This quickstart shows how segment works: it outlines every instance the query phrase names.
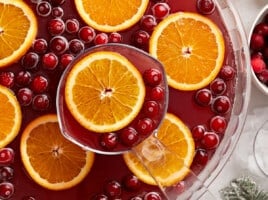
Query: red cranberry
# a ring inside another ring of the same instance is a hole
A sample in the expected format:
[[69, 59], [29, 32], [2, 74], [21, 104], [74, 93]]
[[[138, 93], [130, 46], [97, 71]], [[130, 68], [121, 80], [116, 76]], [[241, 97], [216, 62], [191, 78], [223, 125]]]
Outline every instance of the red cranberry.
[[64, 11], [63, 11], [62, 7], [53, 7], [52, 9], [52, 13], [51, 13], [54, 18], [60, 18], [64, 15]]
[[227, 126], [227, 122], [225, 118], [226, 117], [221, 116], [217, 116], [219, 115], [212, 117], [210, 121], [210, 126], [211, 130], [217, 133], [224, 133], [224, 130], [225, 132]]
[[62, 19], [58, 18], [55, 18], [48, 21], [48, 23], [47, 28], [48, 26], [48, 32], [53, 36], [57, 35], [61, 35], [65, 30], [65, 24]]
[[19, 86], [28, 86], [30, 83], [32, 79], [32, 77], [30, 76], [32, 76], [30, 72], [26, 71], [21, 71], [17, 73], [15, 77], [15, 83]]
[[20, 105], [25, 106], [27, 106], [31, 104], [33, 96], [33, 94], [32, 90], [31, 90], [28, 88], [22, 88], [18, 90], [17, 95], [18, 100], [20, 103]]
[[222, 77], [222, 79], [227, 81], [228, 80], [232, 80], [234, 78], [235, 74], [235, 69], [229, 65], [224, 65], [221, 69], [219, 75], [221, 79]]
[[14, 73], [9, 71], [10, 72], [0, 72], [0, 84], [6, 87], [11, 88], [14, 84], [14, 77], [15, 77]]
[[123, 39], [121, 34], [117, 32], [112, 32], [111, 34], [110, 32], [109, 38], [109, 42], [112, 43], [121, 43]]
[[42, 17], [46, 17], [50, 15], [52, 8], [50, 3], [46, 1], [41, 1], [37, 4], [36, 9], [36, 11], [38, 15]]
[[63, 54], [62, 56], [61, 54], [60, 60], [60, 64], [63, 69], [64, 69], [71, 63], [74, 58], [75, 57], [71, 54]]
[[109, 199], [108, 196], [107, 196], [104, 194], [98, 194], [94, 196], [92, 200], [108, 200]]
[[149, 31], [150, 32], [154, 30], [154, 28], [157, 24], [156, 18], [152, 15], [144, 15], [141, 20], [140, 23], [141, 28], [145, 30], [145, 31]]
[[42, 64], [44, 69], [52, 70], [56, 68], [58, 64], [59, 60], [58, 62], [58, 58], [53, 52], [49, 52], [49, 53], [44, 54], [42, 58]]
[[51, 4], [54, 6], [59, 6], [65, 3], [65, 0], [50, 0]]
[[123, 144], [130, 147], [136, 144], [138, 140], [138, 135], [137, 131], [133, 128], [132, 127], [128, 127], [124, 129], [123, 129], [120, 135], [120, 138]]
[[46, 40], [42, 38], [38, 38], [40, 39], [36, 39], [33, 43], [32, 47], [34, 52], [38, 53], [39, 54], [43, 54], [47, 51], [48, 45]]
[[162, 199], [159, 193], [155, 192], [149, 192], [146, 194], [145, 195], [143, 199], [146, 200], [162, 200]]
[[209, 157], [207, 151], [204, 149], [197, 149], [195, 155], [194, 159], [194, 163], [200, 165], [205, 166], [207, 163], [209, 159]]
[[109, 197], [119, 197], [121, 195], [122, 191], [121, 184], [119, 182], [115, 181], [111, 181], [107, 183], [105, 187], [105, 191]]
[[193, 127], [191, 131], [192, 133], [192, 135], [195, 141], [198, 141], [202, 139], [206, 130], [204, 126], [202, 125], [198, 125], [194, 127]]
[[72, 54], [76, 55], [81, 53], [83, 52], [85, 48], [84, 44], [81, 40], [77, 39], [72, 39], [69, 43], [69, 50]]
[[100, 140], [100, 144], [103, 148], [107, 149], [111, 150], [109, 149], [113, 149], [117, 146], [118, 142], [118, 138], [116, 133], [112, 133], [112, 132], [110, 133], [105, 133], [101, 135]]
[[203, 14], [212, 14], [214, 12], [216, 5], [215, 7], [215, 3], [214, 0], [197, 0], [197, 5], [196, 3], [198, 11]]
[[135, 175], [131, 174], [126, 176], [125, 176], [123, 180], [124, 185], [127, 190], [132, 191], [137, 191], [139, 190], [141, 186], [141, 182], [140, 181]]
[[37, 53], [31, 52], [29, 52], [25, 54], [22, 58], [21, 62], [22, 66], [26, 69], [32, 69], [36, 67], [39, 61], [39, 55]]
[[159, 85], [163, 78], [162, 75], [161, 71], [157, 70], [159, 69], [152, 68], [148, 68], [150, 69], [145, 70], [143, 74], [143, 76], [145, 83], [151, 86], [155, 86]]
[[251, 58], [251, 64], [252, 68], [255, 73], [260, 73], [266, 68], [266, 64], [262, 58], [254, 57], [255, 58]]
[[268, 24], [263, 22], [262, 22], [258, 24], [257, 24], [255, 28], [254, 29], [254, 33], [260, 34], [264, 36], [267, 36], [268, 34]]
[[15, 153], [13, 149], [6, 147], [1, 149], [0, 150], [0, 165], [9, 165], [13, 163], [14, 161], [14, 159]]
[[146, 101], [143, 106], [143, 110], [145, 115], [149, 117], [157, 117], [159, 113], [160, 108], [159, 104], [155, 101]]
[[87, 43], [89, 43], [93, 41], [96, 35], [95, 30], [92, 28], [88, 26], [85, 26], [81, 28], [80, 29], [78, 33], [79, 38], [84, 42]]
[[94, 40], [94, 44], [97, 45], [99, 45], [108, 43], [109, 39], [108, 35], [105, 33], [99, 33], [95, 36]]
[[212, 111], [214, 111], [216, 113], [223, 114], [227, 114], [225, 113], [229, 112], [231, 105], [230, 99], [226, 96], [219, 96], [215, 98], [212, 104]]
[[71, 34], [76, 33], [79, 31], [79, 25], [80, 27], [79, 22], [77, 19], [73, 18], [72, 19], [68, 19], [65, 21], [66, 31]]
[[45, 77], [41, 75], [36, 75], [38, 76], [34, 77], [33, 81], [31, 83], [31, 90], [32, 88], [33, 92], [38, 93], [42, 93], [46, 91], [48, 87], [48, 81], [46, 77], [45, 79]]
[[213, 149], [214, 149], [218, 146], [219, 142], [219, 137], [215, 132], [211, 131], [210, 132], [206, 132], [203, 137], [201, 141], [201, 143], [203, 147], [204, 148], [208, 150]]
[[34, 109], [39, 111], [43, 111], [48, 109], [50, 104], [50, 102], [49, 97], [45, 94], [39, 94], [35, 96], [34, 97], [32, 103], [33, 110]]
[[251, 49], [256, 51], [259, 50], [263, 49], [263, 48], [265, 45], [265, 40], [263, 36], [263, 35], [255, 33], [253, 33], [251, 37], [250, 43], [250, 47]]
[[197, 91], [195, 95], [195, 99], [198, 104], [202, 106], [207, 106], [211, 104], [212, 100], [212, 94], [210, 90], [203, 88], [205, 89], [201, 89]]
[[266, 84], [268, 83], [268, 69], [264, 69], [261, 73], [257, 74], [258, 79], [263, 83]]
[[153, 100], [158, 101], [163, 99], [165, 94], [165, 90], [161, 87], [159, 86], [155, 86], [157, 87], [152, 88], [150, 92], [150, 98]]
[[185, 181], [181, 181], [179, 182], [176, 184], [175, 184], [174, 188], [177, 194], [182, 194], [186, 189], [186, 185]]
[[155, 17], [155, 18], [159, 19], [163, 19], [169, 15], [170, 11], [170, 7], [167, 3], [161, 2], [154, 4], [151, 9], [152, 9], [152, 12]]
[[147, 135], [151, 133], [153, 131], [154, 127], [154, 122], [149, 118], [143, 118], [145, 119], [140, 119], [137, 124], [137, 129], [138, 133], [142, 134], [143, 135]]
[[139, 30], [135, 32], [134, 32], [132, 36], [132, 39], [135, 46], [143, 48], [146, 48], [148, 44], [150, 36], [148, 32], [144, 30]]
[[7, 181], [12, 179], [14, 175], [14, 171], [13, 168], [12, 168], [8, 166], [4, 166], [0, 168], [0, 180], [3, 181]]
[[134, 196], [136, 197], [133, 197], [129, 200], [143, 200], [143, 198], [139, 196]]
[[8, 182], [4, 182], [0, 183], [0, 199], [10, 199], [14, 193], [14, 185], [12, 183]]
[[68, 49], [69, 45], [69, 44], [66, 38], [62, 36], [54, 36], [50, 41], [50, 50], [56, 54], [62, 54]]
[[210, 89], [214, 95], [221, 95], [225, 92], [227, 87], [225, 82], [224, 80], [220, 78], [217, 78], [211, 82], [210, 85]]

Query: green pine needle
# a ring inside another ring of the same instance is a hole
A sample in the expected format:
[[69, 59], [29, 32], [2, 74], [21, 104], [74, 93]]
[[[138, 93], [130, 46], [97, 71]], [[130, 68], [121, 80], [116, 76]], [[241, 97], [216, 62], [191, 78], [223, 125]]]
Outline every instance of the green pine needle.
[[231, 181], [230, 186], [228, 186], [220, 191], [221, 194], [223, 199], [226, 200], [268, 200], [268, 192], [265, 192], [259, 189], [258, 185], [251, 179], [248, 177], [241, 177], [243, 178], [238, 178]]

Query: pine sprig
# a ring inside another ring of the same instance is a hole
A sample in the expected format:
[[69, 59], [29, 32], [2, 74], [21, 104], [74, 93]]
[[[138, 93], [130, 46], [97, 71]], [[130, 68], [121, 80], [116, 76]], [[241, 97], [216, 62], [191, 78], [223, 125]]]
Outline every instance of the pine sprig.
[[261, 190], [260, 189], [256, 182], [251, 179], [252, 178], [246, 177], [241, 177], [243, 178], [238, 178], [231, 181], [230, 186], [228, 186], [220, 191], [221, 194], [223, 199], [226, 200], [268, 200], [268, 192], [265, 192]]

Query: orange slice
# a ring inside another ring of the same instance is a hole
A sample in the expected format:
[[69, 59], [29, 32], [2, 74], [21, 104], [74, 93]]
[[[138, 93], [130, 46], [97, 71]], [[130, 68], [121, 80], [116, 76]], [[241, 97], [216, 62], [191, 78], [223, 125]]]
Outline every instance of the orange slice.
[[[180, 181], [189, 173], [189, 169], [194, 157], [195, 151], [195, 147], [191, 132], [187, 126], [177, 117], [171, 113], [167, 113], [157, 133], [156, 137], [160, 142], [156, 141], [155, 136], [151, 136], [140, 144], [136, 149], [138, 153], [138, 157], [132, 152], [125, 153], [123, 156], [126, 164], [131, 171], [142, 181], [148, 184], [153, 185], [159, 184], [163, 186], [170, 186]], [[143, 162], [140, 162], [139, 155]], [[146, 170], [149, 169], [150, 173]]]
[[168, 83], [173, 88], [181, 90], [197, 90], [209, 84], [218, 74], [223, 64], [225, 51], [224, 39], [222, 33], [216, 24], [209, 19], [201, 15], [193, 13], [183, 12], [179, 12], [170, 15], [157, 25], [150, 39], [149, 46], [149, 50], [151, 55], [161, 61], [166, 71]]
[[31, 47], [32, 43], [36, 36], [37, 32], [37, 21], [35, 16], [33, 12], [29, 6], [23, 1], [19, 0], [0, 0], [0, 11], [1, 15], [0, 20], [0, 67], [6, 66], [16, 61], [25, 54], [27, 50]]
[[19, 102], [18, 102], [16, 97], [11, 90], [5, 87], [0, 85], [0, 111], [1, 109], [0, 116], [0, 148], [4, 147], [5, 146], [11, 142], [18, 134], [21, 126], [22, 116], [20, 107]]
[[109, 32], [114, 32], [123, 30], [128, 28], [137, 23], [144, 14], [148, 5], [149, 0], [119, 0], [121, 1], [113, 0], [75, 0], [75, 4], [78, 12], [82, 18], [87, 24], [100, 31]]
[[84, 57], [76, 63], [74, 65], [67, 77], [65, 89], [65, 98], [67, 106], [74, 117], [80, 124], [89, 130], [96, 132], [110, 132], [118, 130], [126, 126], [137, 116], [143, 105], [145, 94], [145, 88], [142, 76], [136, 67], [125, 57], [118, 53], [106, 51], [100, 51], [88, 55]]
[[35, 119], [29, 123], [23, 132], [21, 137], [20, 150], [22, 161], [28, 173], [35, 182], [44, 187], [51, 190], [61, 190], [70, 188], [81, 182], [89, 172], [92, 166], [94, 159], [94, 153], [85, 150], [66, 139], [61, 133], [59, 128], [57, 116], [53, 114], [48, 114], [43, 116], [42, 116]]

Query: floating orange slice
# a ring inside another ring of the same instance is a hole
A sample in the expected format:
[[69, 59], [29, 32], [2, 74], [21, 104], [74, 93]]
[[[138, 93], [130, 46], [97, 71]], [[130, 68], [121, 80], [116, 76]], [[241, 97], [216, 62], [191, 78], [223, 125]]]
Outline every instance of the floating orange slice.
[[224, 39], [222, 33], [216, 24], [206, 17], [198, 14], [186, 12], [179, 12], [170, 15], [161, 22], [157, 26], [152, 34], [149, 45], [150, 54], [158, 59], [163, 64], [167, 74], [167, 79], [170, 86], [176, 89], [183, 90], [196, 90], [209, 84], [218, 74], [223, 64], [225, 51]]
[[139, 21], [144, 14], [148, 5], [149, 0], [122, 0], [118, 1], [112, 0], [75, 0], [75, 4], [78, 12], [82, 18], [87, 24], [100, 31], [109, 32], [114, 32], [123, 30], [128, 28], [132, 26]]
[[67, 189], [76, 185], [82, 181], [89, 172], [92, 166], [94, 159], [94, 153], [86, 151], [68, 140], [61, 134], [58, 123], [57, 116], [53, 114], [49, 114], [37, 118], [30, 122], [22, 133], [20, 148], [21, 157], [24, 165], [28, 173], [35, 182], [44, 187], [51, 190], [60, 190]]
[[0, 0], [0, 15], [1, 13], [0, 22], [0, 67], [6, 66], [16, 61], [25, 54], [27, 50], [31, 47], [33, 41], [36, 36], [37, 32], [37, 21], [35, 16], [33, 12], [29, 6], [23, 1], [19, 0]]
[[[177, 117], [171, 113], [167, 113], [157, 133], [157, 139], [161, 142], [162, 146], [156, 141], [155, 136], [151, 136], [136, 147], [136, 152], [138, 152], [138, 156], [142, 159], [143, 163], [140, 160], [134, 153], [130, 152], [126, 153], [123, 155], [125, 162], [128, 167], [139, 179], [148, 184], [155, 185], [158, 183], [163, 186], [170, 186], [180, 181], [189, 173], [189, 169], [193, 160], [195, 152], [195, 145], [192, 137], [191, 132], [187, 126]], [[145, 165], [147, 169], [144, 167]], [[150, 172], [149, 174], [148, 169]], [[153, 179], [152, 174], [154, 177]]]

